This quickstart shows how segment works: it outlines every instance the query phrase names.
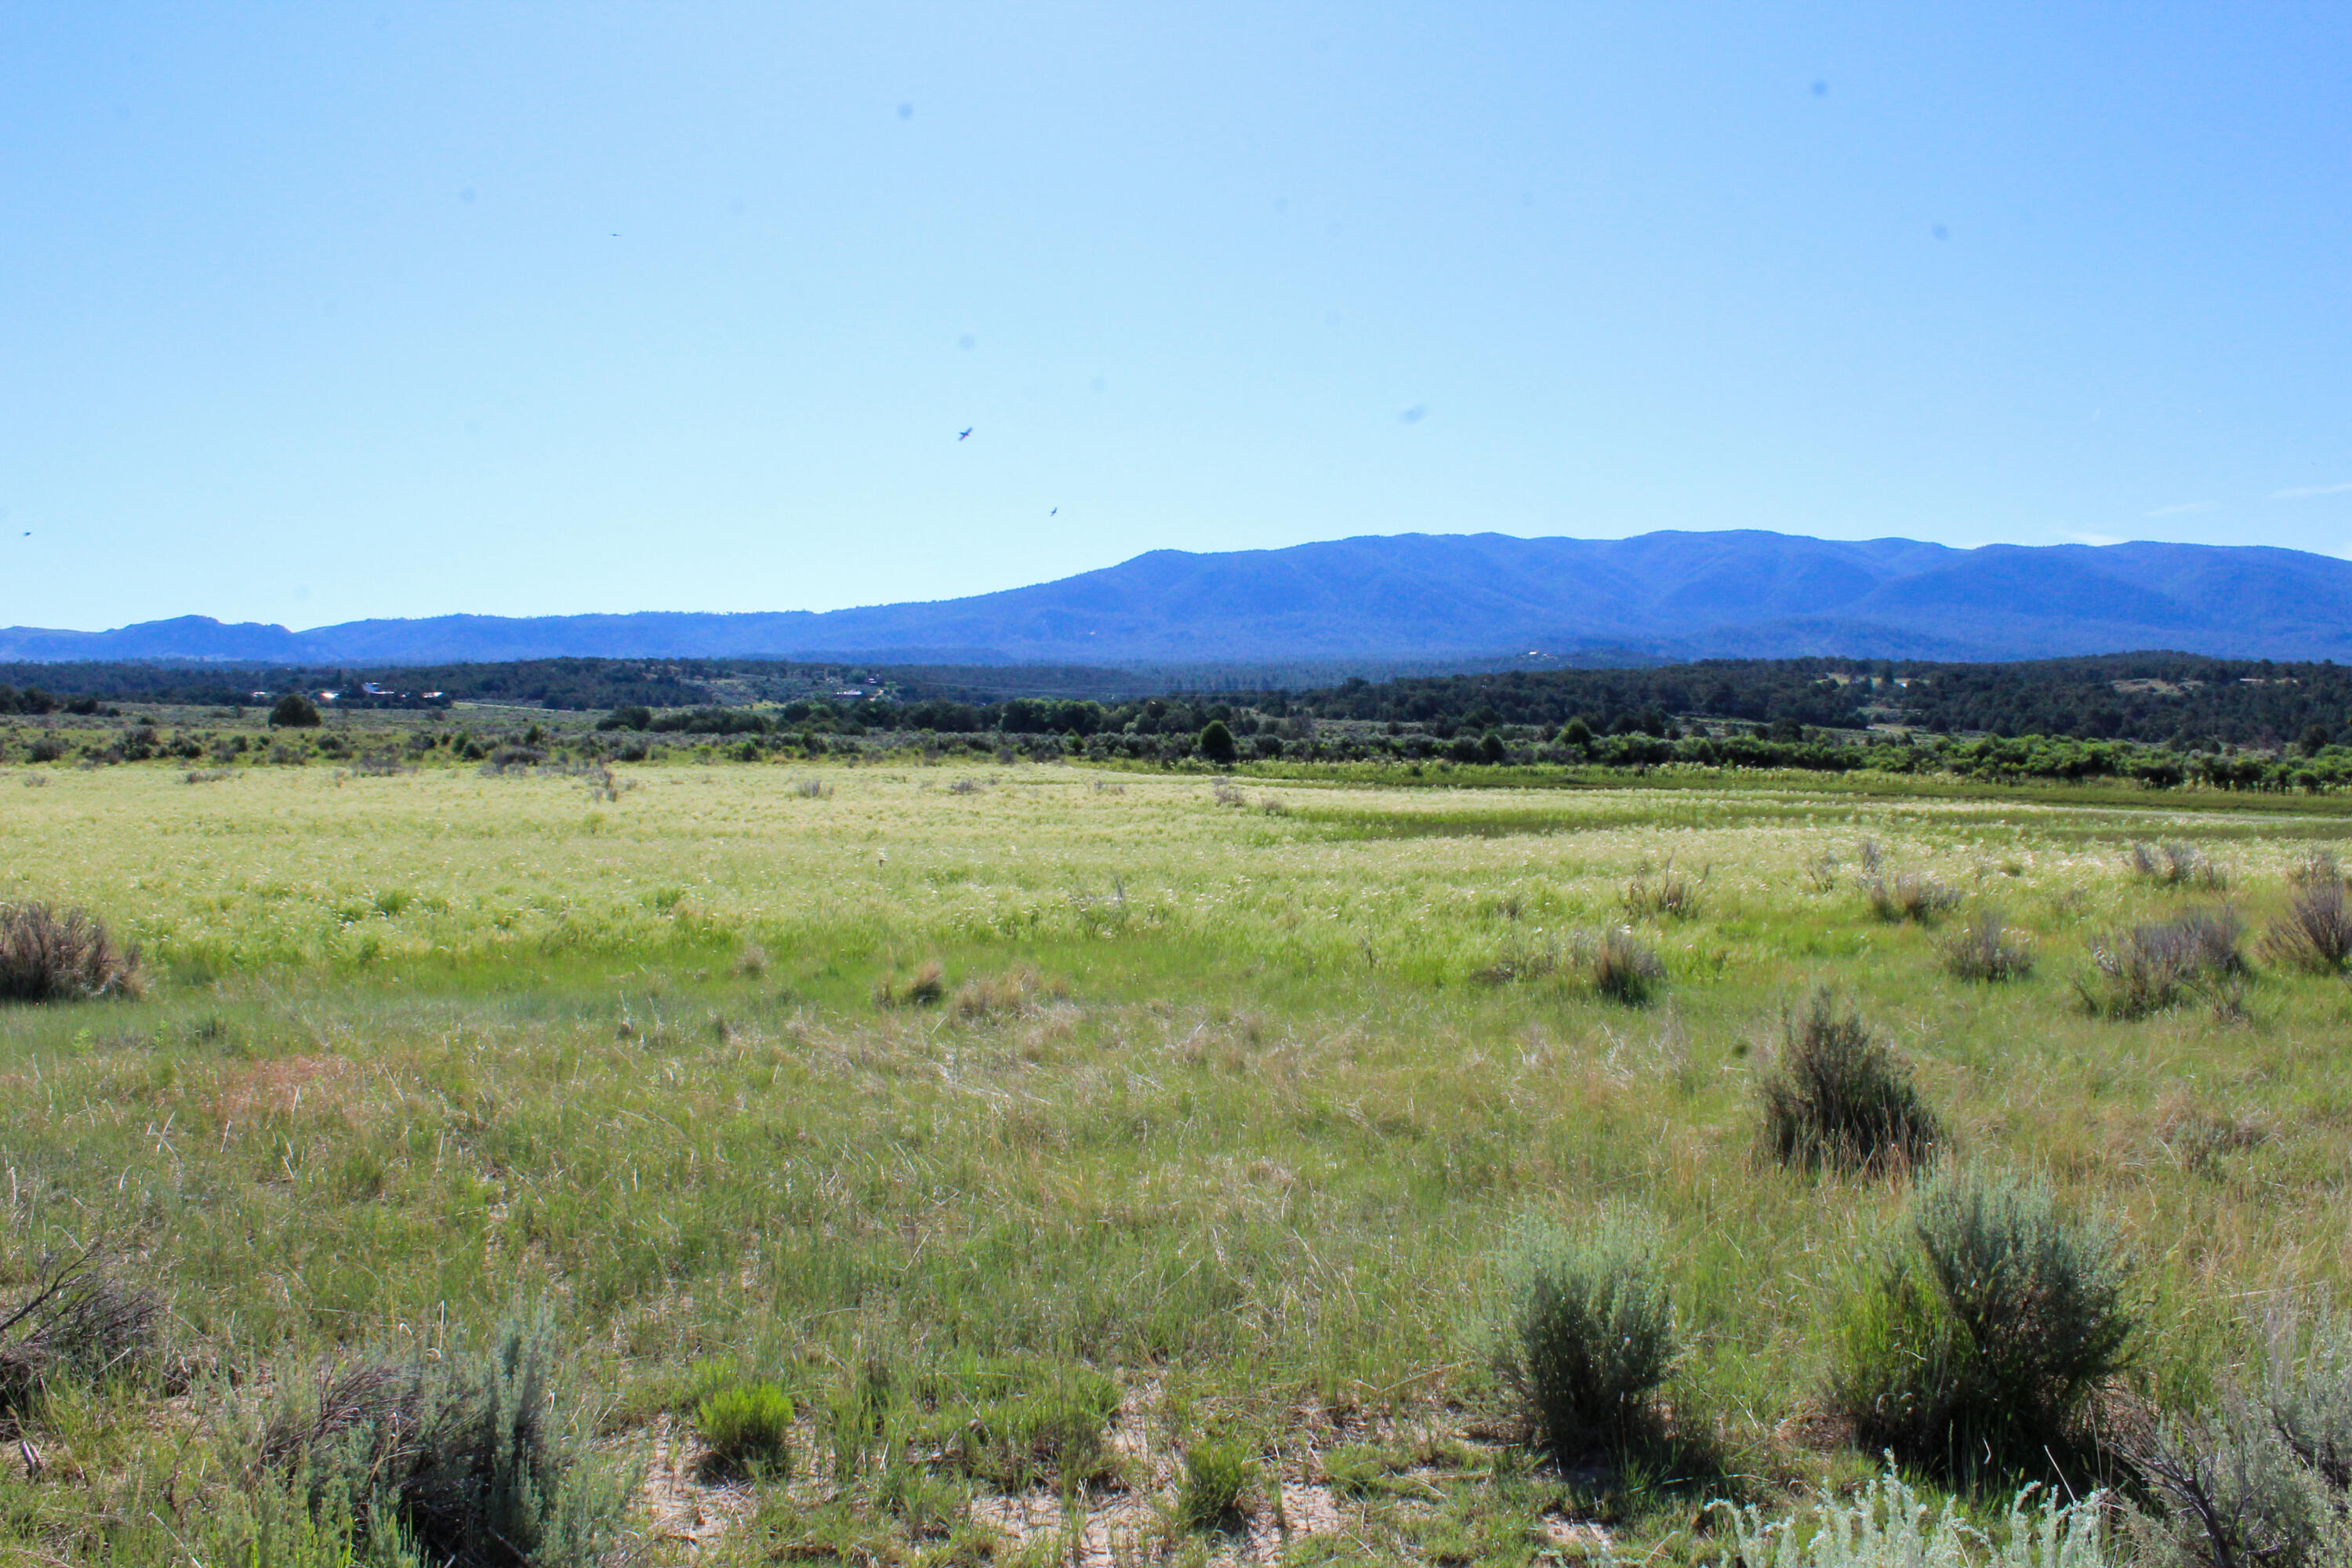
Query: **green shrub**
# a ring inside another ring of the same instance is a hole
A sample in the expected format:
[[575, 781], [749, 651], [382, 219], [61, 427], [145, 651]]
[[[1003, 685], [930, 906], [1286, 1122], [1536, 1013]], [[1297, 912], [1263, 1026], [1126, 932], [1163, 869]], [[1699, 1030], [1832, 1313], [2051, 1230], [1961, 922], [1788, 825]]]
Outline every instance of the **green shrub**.
[[696, 1413], [698, 1427], [717, 1461], [730, 1468], [753, 1467], [769, 1475], [789, 1475], [791, 1435], [794, 1414], [792, 1400], [773, 1383], [761, 1382], [723, 1389], [700, 1401]]
[[2077, 1505], [2061, 1506], [2055, 1494], [2046, 1491], [2037, 1504], [2022, 1490], [2011, 1502], [2004, 1529], [1988, 1534], [1969, 1525], [1950, 1498], [1938, 1514], [1890, 1468], [1852, 1500], [1824, 1494], [1807, 1526], [1795, 1515], [1768, 1523], [1758, 1508], [1715, 1505], [1728, 1520], [1722, 1561], [1754, 1568], [2104, 1568], [2112, 1561], [2101, 1525], [2106, 1510], [2105, 1494], [2095, 1494]]
[[137, 950], [118, 947], [104, 924], [83, 910], [70, 909], [59, 911], [42, 902], [0, 903], [0, 1001], [38, 1002], [137, 995], [143, 990]]
[[1897, 1241], [1878, 1261], [1865, 1285], [1843, 1304], [1832, 1328], [1832, 1397], [1854, 1424], [1860, 1443], [1965, 1479], [1981, 1465], [2000, 1472], [2033, 1468], [2070, 1447], [2085, 1398], [2132, 1363], [2137, 1325], [2126, 1294], [2126, 1269], [2110, 1229], [2066, 1217], [2042, 1183], [1958, 1169], [1916, 1193]]
[[1765, 1145], [1782, 1166], [1878, 1171], [1924, 1161], [1941, 1136], [1937, 1120], [1923, 1102], [1906, 1068], [1850, 1007], [1842, 1010], [1826, 986], [1814, 992], [1802, 1012], [1784, 1016], [1781, 1047], [1758, 1082]]
[[1496, 1371], [1517, 1397], [1530, 1428], [1555, 1455], [1565, 1457], [1648, 1436], [1655, 1429], [1654, 1394], [1677, 1364], [1679, 1348], [1670, 1296], [1655, 1259], [1654, 1237], [1622, 1216], [1612, 1215], [1580, 1236], [1545, 1222], [1525, 1222], [1513, 1235], [1500, 1262], [1501, 1300], [1494, 1329]]
[[616, 1542], [633, 1487], [595, 1463], [584, 1437], [567, 1424], [558, 1407], [551, 1327], [543, 1315], [527, 1324], [509, 1321], [488, 1351], [430, 1364], [372, 1363], [320, 1382], [306, 1394], [300, 1378], [285, 1379], [288, 1394], [262, 1439], [265, 1466], [306, 1486], [315, 1513], [352, 1509], [359, 1534], [377, 1546], [404, 1542], [445, 1568], [596, 1568]]
[[1200, 733], [1197, 744], [1201, 755], [1209, 762], [1220, 765], [1229, 765], [1234, 762], [1238, 753], [1237, 744], [1228, 726], [1223, 721], [1212, 720]]
[[318, 709], [309, 698], [300, 693], [289, 692], [279, 698], [268, 716], [268, 722], [271, 728], [317, 728], [323, 722]]
[[1185, 1452], [1183, 1482], [1176, 1509], [1182, 1523], [1194, 1530], [1229, 1528], [1244, 1521], [1247, 1497], [1258, 1479], [1258, 1468], [1238, 1443], [1210, 1438], [1192, 1445]]

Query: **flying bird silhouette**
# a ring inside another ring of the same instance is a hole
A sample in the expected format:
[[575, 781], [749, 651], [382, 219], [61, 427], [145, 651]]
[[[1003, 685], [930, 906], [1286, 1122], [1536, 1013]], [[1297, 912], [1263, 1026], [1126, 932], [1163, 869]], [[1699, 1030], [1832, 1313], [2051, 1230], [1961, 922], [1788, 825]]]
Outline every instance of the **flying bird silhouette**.
[[957, 438], [961, 441], [969, 437], [973, 432], [973, 427], [967, 427], [960, 432]]
[[1058, 506], [1049, 510], [1049, 516], [1057, 515], [1058, 511]]

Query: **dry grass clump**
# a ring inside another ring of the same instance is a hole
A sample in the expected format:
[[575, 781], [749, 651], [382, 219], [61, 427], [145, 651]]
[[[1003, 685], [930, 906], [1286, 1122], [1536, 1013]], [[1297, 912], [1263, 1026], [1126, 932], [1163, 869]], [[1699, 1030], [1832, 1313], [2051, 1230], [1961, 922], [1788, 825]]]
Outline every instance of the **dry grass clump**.
[[0, 1417], [13, 1421], [40, 1398], [54, 1379], [64, 1375], [95, 1383], [152, 1349], [163, 1309], [154, 1296], [122, 1282], [89, 1250], [71, 1258], [49, 1263], [38, 1272], [32, 1295], [0, 1318]]
[[981, 793], [986, 786], [977, 780], [968, 777], [962, 777], [954, 781], [948, 788], [947, 794], [960, 795], [966, 795]]
[[2260, 945], [2263, 955], [2270, 961], [2318, 973], [2339, 973], [2352, 958], [2352, 906], [2340, 874], [2300, 879], [2302, 889], [2293, 898], [2287, 910], [2268, 925]]
[[733, 966], [733, 973], [740, 977], [756, 980], [765, 975], [772, 961], [764, 947], [757, 942], [747, 941], [739, 952]]
[[1245, 793], [1219, 779], [1213, 785], [1213, 794], [1216, 804], [1222, 806], [1235, 807], [1245, 807], [1249, 802]]
[[1662, 918], [1682, 920], [1695, 918], [1703, 910], [1699, 885], [1705, 879], [1704, 873], [1696, 879], [1679, 873], [1669, 859], [1654, 883], [1646, 875], [1637, 876], [1628, 886], [1622, 901], [1629, 919]]
[[2127, 864], [2134, 877], [2163, 886], [2187, 886], [2207, 890], [2221, 890], [2228, 886], [2228, 873], [2210, 858], [2200, 847], [2192, 843], [2173, 841], [2152, 845], [2136, 840], [2127, 848]]
[[1874, 1172], [1912, 1167], [1927, 1160], [1942, 1136], [1938, 1121], [1922, 1100], [1907, 1068], [1851, 1006], [1841, 1008], [1834, 994], [1824, 986], [1813, 992], [1802, 1011], [1784, 1015], [1781, 1047], [1758, 1083], [1765, 1146], [1780, 1165]]
[[2222, 1155], [2259, 1147], [2270, 1141], [2273, 1133], [2265, 1117], [2244, 1111], [2223, 1115], [2207, 1109], [2184, 1094], [2176, 1094], [2168, 1102], [2154, 1131], [2157, 1141], [2183, 1169], [2210, 1173]]
[[[820, 778], [809, 777], [799, 781], [791, 786], [790, 793], [798, 797], [807, 799], [830, 799], [834, 794], [834, 788]], [[955, 793], [970, 793], [959, 788]], [[969, 784], [968, 780], [960, 783]]]
[[944, 966], [935, 959], [919, 965], [911, 975], [902, 978], [895, 974], [886, 976], [876, 988], [875, 996], [876, 1005], [887, 1008], [903, 1005], [924, 1006], [939, 1005], [948, 994]]
[[102, 922], [79, 908], [58, 911], [41, 901], [0, 904], [0, 1000], [34, 1002], [139, 995], [143, 989], [137, 949], [118, 947]]
[[973, 1022], [995, 1017], [1028, 1016], [1049, 1003], [1066, 999], [1069, 994], [1066, 982], [1047, 979], [1033, 967], [1021, 965], [995, 975], [972, 977], [957, 987], [950, 1007], [956, 1017]]
[[2036, 958], [2031, 943], [2011, 939], [1996, 911], [1987, 910], [1941, 945], [1941, 957], [1948, 973], [1958, 979], [1973, 982], [1999, 982], [2023, 977], [2032, 972]]
[[1654, 951], [1622, 928], [1598, 932], [1580, 932], [1561, 940], [1537, 941], [1515, 940], [1495, 962], [1476, 972], [1476, 978], [1491, 985], [1550, 979], [1566, 980], [1597, 994], [1630, 1006], [1649, 1003], [1667, 977], [1664, 964]]
[[1962, 893], [1927, 873], [1902, 871], [1889, 879], [1873, 872], [1861, 884], [1874, 916], [1894, 923], [1908, 920], [1924, 925], [1959, 903]]
[[2116, 1018], [2137, 1018], [2175, 1005], [2188, 993], [2210, 994], [2227, 1009], [2235, 1004], [2228, 983], [2245, 973], [2246, 964], [2238, 946], [2244, 928], [2233, 910], [2193, 910], [2172, 921], [2146, 923], [2093, 940], [2091, 946], [2094, 974], [2075, 979], [2075, 988], [2087, 1012]]
[[2310, 849], [2287, 871], [2289, 884], [2299, 889], [2332, 883], [2341, 888], [2346, 880], [2337, 858], [2334, 851], [2325, 847], [2317, 847]]

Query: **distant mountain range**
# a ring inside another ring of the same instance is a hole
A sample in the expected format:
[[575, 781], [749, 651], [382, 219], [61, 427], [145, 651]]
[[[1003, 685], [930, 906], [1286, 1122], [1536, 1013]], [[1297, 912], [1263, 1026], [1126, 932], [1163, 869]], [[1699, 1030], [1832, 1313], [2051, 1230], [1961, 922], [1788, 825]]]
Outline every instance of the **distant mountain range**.
[[1758, 531], [1660, 532], [1618, 541], [1469, 535], [1368, 536], [1277, 550], [1209, 553], [1160, 551], [1052, 583], [964, 598], [814, 613], [613, 615], [364, 620], [303, 630], [188, 616], [94, 633], [16, 627], [0, 631], [0, 660], [135, 659], [383, 666], [563, 657], [849, 657], [897, 663], [1074, 663], [1090, 665], [1464, 658], [1619, 650], [1647, 658], [1803, 656], [1987, 660], [2158, 648], [2224, 656], [2352, 659], [2352, 562], [2280, 548], [2151, 543], [1961, 549], [1897, 539], [1840, 542]]

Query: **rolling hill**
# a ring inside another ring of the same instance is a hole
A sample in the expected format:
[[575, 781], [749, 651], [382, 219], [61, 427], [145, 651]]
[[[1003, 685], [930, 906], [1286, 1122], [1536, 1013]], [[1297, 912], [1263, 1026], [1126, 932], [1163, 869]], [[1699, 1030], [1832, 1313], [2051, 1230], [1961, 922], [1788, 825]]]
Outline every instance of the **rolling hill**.
[[1125, 663], [1421, 658], [1617, 649], [1653, 658], [1832, 656], [1991, 660], [2159, 647], [2223, 656], [2352, 659], [2352, 562], [2278, 548], [2152, 543], [1960, 549], [1899, 539], [1841, 542], [1745, 531], [1655, 533], [1614, 542], [1480, 534], [1367, 536], [1276, 550], [1212, 553], [1159, 551], [1058, 581], [970, 597], [832, 611], [727, 615], [659, 612], [538, 617], [450, 616], [358, 621], [302, 631], [192, 616], [94, 633], [21, 627], [0, 630], [0, 660], [131, 659], [397, 664], [561, 657], [853, 656], [904, 663]]

